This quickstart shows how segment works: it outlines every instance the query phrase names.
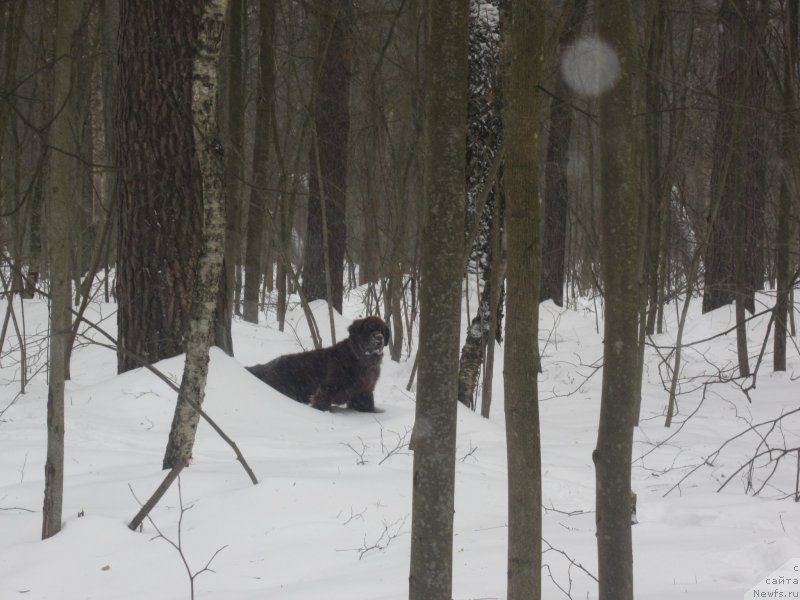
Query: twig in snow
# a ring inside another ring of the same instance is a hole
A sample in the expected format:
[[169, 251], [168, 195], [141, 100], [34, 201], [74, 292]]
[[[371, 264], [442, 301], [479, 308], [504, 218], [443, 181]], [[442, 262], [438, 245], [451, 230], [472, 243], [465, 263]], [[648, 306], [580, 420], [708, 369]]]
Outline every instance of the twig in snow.
[[[350, 516], [346, 520], [342, 522], [343, 525], [347, 525], [352, 521], [356, 519], [364, 520], [363, 517], [367, 510], [366, 506], [360, 513], [354, 513], [353, 509], [354, 508], [350, 507]], [[343, 514], [340, 512], [337, 516], [337, 518]]]
[[[151, 524], [158, 534], [153, 539], [163, 539], [177, 551], [188, 576], [190, 585], [190, 599], [194, 600], [195, 596], [195, 579], [201, 574], [205, 572], [216, 572], [209, 567], [219, 553], [223, 551], [228, 545], [224, 545], [216, 550], [206, 563], [204, 567], [194, 572], [192, 570], [184, 553], [182, 535], [182, 524], [185, 513], [195, 505], [185, 506], [182, 499], [182, 490], [179, 476], [177, 483], [178, 491], [180, 514], [178, 521], [177, 542], [165, 536], [156, 524], [148, 514], [146, 515], [147, 521]], [[141, 504], [129, 484], [132, 493], [137, 502]]]
[[474, 458], [474, 455], [478, 449], [478, 447], [473, 445], [471, 439], [469, 442], [469, 450], [461, 457], [458, 460], [463, 463], [470, 457]]
[[361, 443], [361, 450], [357, 449], [349, 443], [341, 443], [355, 453], [357, 457], [356, 464], [361, 465], [366, 465], [367, 461], [364, 456], [368, 447], [360, 436], [358, 436], [358, 439]]
[[386, 549], [394, 539], [398, 537], [403, 533], [402, 530], [407, 520], [408, 515], [389, 524], [385, 519], [383, 522], [384, 527], [380, 535], [377, 540], [371, 543], [367, 542], [366, 533], [364, 536], [364, 540], [360, 548], [342, 549], [336, 551], [339, 552], [353, 551], [357, 553], [360, 561], [368, 552], [375, 550], [381, 551]]
[[402, 434], [394, 431], [388, 431], [395, 436], [394, 446], [389, 448], [384, 441], [384, 429], [381, 423], [376, 419], [380, 427], [380, 433], [381, 451], [384, 455], [378, 464], [380, 465], [393, 456], [399, 454], [407, 455], [409, 453], [404, 451], [404, 450], [408, 449], [409, 443], [408, 439], [411, 432], [411, 428], [406, 427]]

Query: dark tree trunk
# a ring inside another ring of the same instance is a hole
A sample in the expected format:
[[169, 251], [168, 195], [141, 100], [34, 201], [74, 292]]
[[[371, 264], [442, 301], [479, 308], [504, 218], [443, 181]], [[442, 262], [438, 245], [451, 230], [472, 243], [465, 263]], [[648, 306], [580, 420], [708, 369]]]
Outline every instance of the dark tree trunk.
[[256, 132], [253, 153], [253, 174], [254, 184], [251, 190], [247, 221], [247, 234], [245, 256], [245, 280], [243, 296], [243, 319], [249, 322], [257, 324], [259, 311], [259, 295], [263, 274], [263, 263], [262, 258], [264, 253], [267, 197], [268, 161], [271, 130], [270, 123], [271, 115], [270, 104], [274, 95], [274, 64], [273, 53], [275, 0], [261, 0], [259, 7], [260, 32], [259, 71], [259, 89], [256, 104]]
[[[550, 126], [545, 167], [545, 181], [543, 205], [544, 221], [542, 244], [540, 302], [552, 299], [557, 306], [562, 306], [564, 289], [568, 194], [567, 181], [568, 153], [572, 125], [573, 109], [566, 102], [572, 96], [567, 85], [559, 70], [553, 95], [550, 101], [550, 109], [549, 120]], [[561, 52], [574, 42], [580, 31], [586, 12], [587, 0], [573, 0], [566, 10], [570, 11], [559, 41], [559, 48]]]
[[664, 175], [665, 171], [662, 167], [661, 86], [660, 81], [666, 35], [666, 18], [669, 6], [656, 1], [653, 5], [653, 14], [648, 29], [647, 67], [644, 80], [645, 96], [645, 145], [646, 203], [641, 208], [647, 216], [646, 235], [641, 248], [644, 254], [643, 283], [647, 286], [643, 291], [643, 309], [646, 305], [646, 334], [654, 335], [659, 305], [659, 292], [661, 285], [659, 274], [660, 261], [659, 252], [663, 247], [661, 239], [662, 225], [667, 219], [666, 208], [668, 194], [664, 193], [665, 183]]
[[243, 33], [244, 17], [244, 0], [230, 0], [229, 19], [226, 35], [228, 55], [227, 108], [227, 122], [229, 146], [226, 156], [226, 176], [227, 204], [226, 209], [225, 288], [228, 310], [225, 315], [226, 322], [230, 323], [234, 311], [238, 309], [235, 296], [237, 271], [240, 267], [242, 234], [241, 229], [241, 210], [243, 193], [244, 119], [245, 94]]
[[425, 88], [425, 216], [422, 237], [421, 285], [420, 296], [419, 376], [413, 441], [414, 454], [409, 600], [451, 600], [457, 406], [457, 379], [459, 351], [461, 284], [464, 261], [465, 157], [466, 137], [468, 8], [465, 0], [449, 0], [428, 3]]
[[[328, 299], [337, 311], [342, 312], [343, 272], [346, 238], [347, 151], [349, 131], [349, 97], [351, 70], [350, 30], [352, 19], [352, 0], [317, 0], [319, 64], [317, 70], [318, 75], [314, 103], [314, 133], [317, 143], [312, 143], [309, 158], [309, 186], [308, 222], [305, 244], [303, 290], [308, 300]], [[328, 298], [326, 282], [326, 261], [329, 267], [331, 294]], [[327, 231], [323, 233], [323, 213]], [[327, 240], [327, 249], [323, 241], [324, 235]]]
[[[786, 349], [787, 319], [790, 306], [790, 255], [792, 231], [791, 219], [792, 207], [792, 191], [791, 186], [792, 172], [791, 163], [795, 159], [792, 155], [796, 140], [797, 126], [791, 118], [785, 118], [780, 125], [781, 129], [780, 148], [783, 165], [781, 180], [778, 212], [777, 235], [775, 253], [777, 287], [775, 309], [775, 330], [773, 344], [773, 367], [775, 371], [786, 371]], [[790, 115], [794, 109], [796, 101], [794, 66], [798, 55], [798, 22], [800, 7], [798, 0], [790, 0], [786, 6], [786, 28], [788, 40], [784, 64], [783, 99], [786, 115]]]
[[511, 8], [505, 124], [506, 152], [504, 179], [506, 198], [505, 212], [507, 247], [506, 345], [503, 369], [508, 471], [508, 505], [507, 600], [538, 600], [541, 596], [542, 555], [541, 550], [542, 521], [541, 512], [541, 460], [537, 378], [540, 360], [538, 344], [539, 299], [541, 240], [540, 236], [537, 146], [541, 119], [536, 87], [541, 84], [545, 38], [545, 11], [539, 0], [514, 0]]
[[45, 479], [42, 519], [42, 539], [51, 537], [61, 530], [64, 481], [65, 391], [66, 351], [72, 322], [70, 308], [70, 252], [72, 203], [76, 197], [78, 162], [75, 158], [79, 150], [73, 133], [78, 126], [76, 95], [73, 91], [76, 80], [75, 65], [75, 38], [85, 7], [83, 1], [59, 0], [57, 4], [58, 22], [56, 27], [55, 56], [59, 57], [54, 66], [53, 85], [53, 120], [47, 136], [51, 149], [48, 154], [49, 165], [47, 193], [49, 276], [51, 299], [48, 374], [47, 421], [47, 453], [44, 471]]
[[703, 313], [733, 302], [737, 294], [741, 294], [745, 309], [754, 312], [754, 291], [762, 289], [765, 270], [765, 237], [764, 210], [766, 195], [766, 129], [764, 119], [764, 108], [766, 96], [766, 67], [758, 46], [763, 43], [764, 11], [752, 0], [722, 0], [719, 11], [719, 56], [717, 82], [719, 106], [714, 143], [714, 153], [711, 180], [711, 199], [720, 198], [719, 209], [712, 223], [705, 261], [705, 287], [703, 301]]
[[200, 179], [192, 132], [191, 111], [191, 70], [196, 31], [195, 0], [123, 0], [121, 6], [118, 125], [119, 129], [117, 198], [119, 203], [119, 224], [117, 285], [119, 338], [118, 370], [122, 372], [140, 366], [126, 354], [132, 352], [152, 362], [179, 354], [184, 351], [184, 335], [189, 315], [192, 285], [197, 264], [202, 222]]
[[[200, 252], [203, 213], [198, 161], [195, 153], [191, 112], [191, 69], [197, 34], [197, 1], [122, 0], [120, 11], [119, 93], [117, 119], [119, 133], [117, 198], [119, 213], [117, 288], [119, 344], [118, 370], [122, 372], [140, 366], [129, 354], [134, 354], [153, 362], [184, 352], [192, 291]], [[230, 352], [229, 333], [224, 326], [217, 328], [217, 343]]]
[[599, 600], [633, 600], [634, 594], [631, 519], [631, 462], [635, 409], [639, 393], [639, 356], [638, 352], [639, 280], [640, 261], [637, 151], [634, 116], [634, 87], [632, 70], [635, 64], [636, 46], [631, 0], [618, 0], [596, 6], [598, 34], [609, 43], [620, 60], [621, 71], [617, 83], [599, 97], [600, 180], [601, 192], [602, 259], [605, 304], [603, 381], [597, 444], [592, 456], [596, 472], [596, 513], [599, 589]]

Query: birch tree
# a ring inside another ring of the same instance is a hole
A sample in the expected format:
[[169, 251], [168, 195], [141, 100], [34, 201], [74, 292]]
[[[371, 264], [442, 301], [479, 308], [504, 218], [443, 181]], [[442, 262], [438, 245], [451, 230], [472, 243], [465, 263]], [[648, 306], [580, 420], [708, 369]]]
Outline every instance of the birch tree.
[[196, 150], [200, 167], [203, 201], [203, 250], [200, 259], [193, 291], [191, 319], [188, 328], [186, 358], [181, 386], [163, 465], [165, 469], [187, 462], [191, 455], [200, 415], [182, 398], [191, 397], [198, 405], [202, 404], [208, 372], [209, 352], [213, 334], [213, 320], [223, 264], [225, 232], [225, 201], [223, 152], [217, 120], [218, 65], [227, 0], [208, 0], [204, 3], [199, 24], [196, 56], [193, 60], [192, 83], [192, 115]]

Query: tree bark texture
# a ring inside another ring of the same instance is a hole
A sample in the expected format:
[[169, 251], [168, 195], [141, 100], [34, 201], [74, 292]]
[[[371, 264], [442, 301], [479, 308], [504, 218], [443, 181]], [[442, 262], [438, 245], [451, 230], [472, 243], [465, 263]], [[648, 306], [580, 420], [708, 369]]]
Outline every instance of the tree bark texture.
[[[346, 222], [347, 160], [350, 116], [349, 104], [352, 52], [350, 37], [352, 22], [352, 0], [317, 0], [315, 5], [319, 31], [318, 50], [319, 59], [313, 106], [314, 128], [317, 144], [312, 143], [309, 155], [309, 201], [303, 277], [303, 290], [308, 300], [327, 299], [340, 314], [342, 307], [344, 262], [346, 239]], [[327, 253], [332, 296], [327, 295], [325, 259]], [[327, 249], [323, 241], [323, 205], [326, 225]]]
[[[786, 371], [786, 351], [787, 319], [790, 308], [790, 254], [792, 234], [792, 188], [797, 183], [794, 179], [796, 160], [795, 155], [798, 129], [793, 119], [785, 118], [781, 123], [780, 151], [783, 165], [780, 184], [775, 255], [777, 287], [775, 309], [775, 329], [773, 341], [773, 367], [775, 371]], [[796, 104], [796, 97], [794, 68], [798, 55], [798, 18], [800, 18], [800, 2], [796, 0], [789, 0], [786, 5], [786, 50], [784, 65], [783, 100], [786, 115], [792, 114]]]
[[[559, 69], [549, 109], [549, 132], [545, 168], [545, 181], [543, 205], [544, 219], [541, 259], [541, 278], [540, 301], [552, 300], [558, 307], [563, 306], [568, 202], [567, 171], [569, 162], [568, 153], [572, 126], [573, 108], [566, 103], [572, 95]], [[559, 39], [559, 49], [561, 53], [572, 44], [580, 33], [582, 24], [586, 13], [587, 0], [572, 0], [564, 10], [570, 11]]]
[[[196, 33], [196, 1], [123, 0], [121, 7], [118, 126], [120, 130], [118, 153], [119, 175], [117, 193], [120, 209], [117, 282], [119, 341], [121, 347], [152, 362], [179, 354], [184, 351], [184, 334], [188, 322], [193, 279], [196, 270], [202, 225], [200, 177], [193, 146], [191, 115], [191, 72]], [[118, 356], [118, 370], [122, 372], [139, 366], [123, 351]]]
[[[119, 204], [118, 259], [117, 288], [119, 344], [124, 351], [118, 352], [118, 370], [122, 372], [139, 366], [130, 354], [141, 356], [151, 363], [184, 352], [194, 282], [201, 248], [203, 223], [201, 177], [194, 145], [192, 118], [192, 64], [197, 38], [198, 13], [201, 5], [197, 0], [178, 0], [167, 2], [152, 0], [122, 0], [120, 13], [119, 99], [117, 121], [119, 131], [117, 200]], [[227, 351], [231, 351], [230, 332], [222, 327], [216, 342]], [[224, 316], [224, 294], [221, 290], [219, 316]]]
[[53, 119], [49, 131], [49, 162], [48, 185], [46, 197], [50, 287], [50, 338], [48, 362], [47, 443], [42, 530], [42, 539], [50, 537], [61, 531], [64, 465], [64, 390], [67, 347], [72, 324], [70, 308], [71, 285], [70, 272], [70, 226], [76, 195], [77, 147], [73, 133], [78, 126], [78, 118], [76, 100], [77, 92], [72, 88], [76, 78], [75, 67], [75, 40], [84, 10], [83, 1], [59, 0], [57, 4], [57, 14], [53, 92]]
[[459, 365], [458, 392], [458, 401], [472, 410], [476, 410], [476, 401], [475, 390], [484, 359], [484, 355], [487, 344], [495, 342], [489, 338], [492, 317], [491, 308], [491, 291], [489, 286], [485, 285], [479, 298], [476, 316], [472, 320], [467, 330], [465, 342], [461, 350]]
[[227, 192], [226, 213], [226, 249], [225, 291], [229, 309], [224, 317], [229, 327], [234, 312], [239, 313], [236, 303], [236, 275], [241, 263], [241, 222], [244, 169], [244, 128], [245, 110], [244, 47], [243, 43], [244, 17], [244, 0], [230, 0], [229, 22], [226, 32], [228, 55], [227, 116], [227, 130], [230, 148], [226, 156], [226, 188]]
[[659, 253], [663, 246], [661, 238], [663, 231], [662, 225], [668, 219], [667, 206], [669, 192], [666, 185], [665, 170], [662, 166], [662, 135], [661, 104], [662, 100], [661, 75], [667, 32], [667, 22], [668, 4], [654, 3], [652, 16], [648, 27], [647, 66], [644, 76], [645, 111], [644, 140], [646, 204], [640, 208], [646, 215], [646, 232], [642, 250], [644, 259], [642, 280], [646, 287], [643, 291], [643, 309], [646, 305], [646, 333], [652, 336], [655, 332], [657, 315], [659, 308], [659, 292], [664, 274], [658, 272], [661, 264]]
[[249, 322], [258, 323], [259, 296], [263, 273], [262, 259], [265, 241], [266, 214], [267, 202], [268, 161], [271, 130], [271, 104], [274, 100], [275, 84], [273, 47], [274, 35], [275, 0], [261, 0], [259, 7], [260, 32], [259, 71], [259, 89], [256, 104], [256, 130], [253, 153], [253, 162], [254, 184], [251, 190], [247, 221], [247, 234], [245, 254], [245, 279], [243, 297], [243, 319]]
[[428, 4], [425, 89], [425, 178], [424, 185], [425, 211], [422, 240], [420, 307], [419, 369], [414, 437], [413, 490], [409, 600], [451, 600], [458, 360], [459, 356], [461, 281], [464, 264], [465, 156], [466, 128], [468, 4], [465, 0], [449, 0]]
[[203, 199], [203, 243], [196, 281], [194, 285], [186, 348], [186, 359], [181, 386], [162, 468], [172, 468], [190, 459], [200, 415], [182, 398], [190, 397], [200, 406], [203, 401], [208, 370], [209, 350], [213, 336], [213, 323], [222, 272], [226, 223], [225, 215], [224, 160], [223, 146], [219, 138], [217, 116], [218, 66], [228, 0], [205, 0], [199, 22], [196, 54], [192, 62], [192, 116], [195, 127], [194, 134], [201, 179]]
[[[467, 257], [467, 277], [473, 264], [476, 271], [475, 281], [481, 290], [476, 314], [468, 325], [459, 363], [459, 401], [474, 411], [477, 405], [475, 389], [483, 366], [486, 350], [493, 342], [490, 333], [499, 329], [499, 313], [492, 311], [492, 301], [498, 286], [495, 274], [503, 260], [494, 243], [503, 226], [503, 196], [501, 190], [501, 168], [505, 152], [503, 144], [502, 95], [500, 84], [504, 75], [499, 73], [500, 57], [500, 23], [492, 20], [487, 21], [478, 2], [470, 2], [469, 61], [469, 99], [467, 117]], [[487, 381], [491, 379], [488, 371], [484, 370]]]
[[722, 0], [718, 13], [719, 31], [717, 82], [719, 106], [715, 133], [711, 179], [711, 199], [720, 198], [720, 204], [716, 217], [710, 225], [711, 229], [705, 260], [705, 286], [703, 300], [703, 313], [734, 302], [737, 293], [742, 294], [745, 307], [753, 313], [755, 291], [762, 289], [765, 270], [765, 236], [764, 213], [766, 198], [766, 165], [767, 143], [764, 109], [766, 98], [766, 65], [758, 46], [763, 43], [764, 27], [764, 11], [755, 0]]
[[635, 65], [635, 35], [632, 30], [633, 10], [630, 0], [601, 3], [596, 9], [598, 35], [612, 47], [620, 63], [620, 74], [616, 84], [599, 98], [599, 114], [602, 257], [605, 304], [603, 382], [597, 446], [592, 455], [596, 471], [596, 513], [598, 556], [599, 600], [633, 600], [633, 566], [630, 499], [631, 495], [631, 458], [638, 375], [639, 249], [638, 171], [632, 73]]
[[512, 5], [505, 133], [507, 146], [505, 164], [507, 259], [506, 337], [504, 380], [508, 473], [508, 585], [507, 596], [509, 600], [538, 599], [541, 595], [541, 463], [537, 381], [539, 366], [538, 331], [541, 239], [540, 235], [537, 150], [541, 117], [540, 98], [536, 91], [542, 77], [544, 46], [544, 8], [537, 0], [514, 0]]

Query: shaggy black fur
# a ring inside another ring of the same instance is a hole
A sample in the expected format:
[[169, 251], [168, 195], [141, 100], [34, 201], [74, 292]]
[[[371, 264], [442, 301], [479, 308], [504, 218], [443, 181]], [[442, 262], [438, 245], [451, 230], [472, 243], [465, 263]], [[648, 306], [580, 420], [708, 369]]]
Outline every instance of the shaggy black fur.
[[348, 329], [349, 337], [328, 348], [281, 356], [268, 363], [246, 367], [254, 375], [277, 390], [299, 402], [305, 403], [321, 410], [329, 410], [332, 404], [345, 405], [358, 411], [375, 412], [373, 391], [379, 376], [384, 346], [389, 344], [390, 332], [385, 322], [377, 317], [368, 317], [353, 322]]

